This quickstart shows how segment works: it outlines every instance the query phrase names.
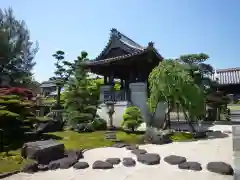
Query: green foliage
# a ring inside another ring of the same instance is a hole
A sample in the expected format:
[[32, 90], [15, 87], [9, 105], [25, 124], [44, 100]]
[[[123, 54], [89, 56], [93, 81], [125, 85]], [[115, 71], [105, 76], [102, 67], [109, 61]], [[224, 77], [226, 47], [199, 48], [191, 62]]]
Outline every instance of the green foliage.
[[88, 77], [87, 70], [83, 68], [82, 63], [87, 60], [87, 54], [86, 52], [82, 52], [81, 54], [75, 62], [75, 68], [73, 76], [70, 80], [68, 84], [68, 88], [66, 89], [65, 96], [65, 101], [64, 106], [66, 111], [65, 115], [69, 125], [73, 127], [77, 125], [83, 123], [87, 123], [85, 124], [91, 123], [94, 119], [96, 114], [98, 102], [99, 91], [99, 87], [97, 83], [97, 81], [89, 80]]
[[159, 102], [167, 102], [170, 106], [170, 110], [174, 105], [175, 103], [179, 103], [184, 112], [188, 112], [189, 116], [193, 119], [200, 116], [204, 115], [204, 102], [203, 93], [202, 89], [197, 86], [189, 73], [182, 64], [174, 60], [166, 60], [162, 62], [157, 66], [153, 69], [149, 76], [150, 92], [150, 97], [148, 103], [151, 111], [154, 112]]
[[[32, 116], [31, 111], [31, 107], [30, 109], [31, 104], [27, 102], [23, 102], [18, 96], [14, 96], [9, 95], [5, 96], [1, 96], [0, 99], [0, 128], [3, 132], [3, 138], [4, 144], [8, 144], [13, 138], [16, 142], [16, 139], [22, 136], [24, 132], [23, 128], [24, 126], [24, 121], [28, 116]], [[3, 140], [1, 139], [0, 139], [1, 142]]]
[[122, 120], [121, 126], [124, 128], [131, 129], [133, 131], [137, 129], [142, 122], [143, 124], [143, 119], [140, 109], [135, 106], [133, 106], [126, 108], [126, 109], [123, 115], [123, 122]]
[[107, 122], [105, 120], [98, 117], [97, 118], [96, 117], [92, 123], [95, 130], [106, 130], [107, 126]]
[[55, 76], [51, 78], [50, 79], [50, 80], [54, 80], [57, 86], [57, 98], [56, 103], [58, 108], [59, 107], [60, 109], [61, 91], [62, 87], [64, 86], [69, 79], [69, 78], [73, 73], [75, 67], [75, 63], [72, 63], [68, 61], [63, 60], [66, 58], [64, 57], [65, 53], [63, 51], [59, 50], [52, 56], [58, 61], [55, 63], [56, 71], [54, 72]]
[[0, 8], [0, 60], [1, 58], [0, 67], [0, 78], [3, 75], [7, 75], [11, 77], [10, 85], [21, 86], [25, 85], [29, 80], [31, 81], [32, 74], [31, 71], [35, 64], [36, 64], [33, 60], [38, 50], [38, 45], [36, 42], [36, 47], [33, 47], [34, 43], [30, 40], [30, 33], [24, 21], [16, 19], [11, 8], [9, 8], [4, 10]]

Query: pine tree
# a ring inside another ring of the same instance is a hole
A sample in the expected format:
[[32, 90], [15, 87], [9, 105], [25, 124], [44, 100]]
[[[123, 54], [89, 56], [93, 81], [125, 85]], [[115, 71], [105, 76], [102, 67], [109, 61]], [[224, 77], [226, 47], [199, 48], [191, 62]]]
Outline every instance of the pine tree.
[[82, 52], [81, 54], [75, 62], [76, 63], [75, 70], [73, 76], [69, 81], [67, 90], [65, 94], [65, 103], [64, 105], [66, 113], [66, 118], [69, 125], [74, 128], [77, 128], [78, 131], [90, 131], [94, 130], [92, 125], [95, 117], [97, 108], [98, 100], [96, 97], [96, 93], [97, 89], [92, 87], [92, 83], [88, 78], [87, 70], [83, 68], [82, 63], [87, 60], [87, 55], [89, 55], [85, 52]]

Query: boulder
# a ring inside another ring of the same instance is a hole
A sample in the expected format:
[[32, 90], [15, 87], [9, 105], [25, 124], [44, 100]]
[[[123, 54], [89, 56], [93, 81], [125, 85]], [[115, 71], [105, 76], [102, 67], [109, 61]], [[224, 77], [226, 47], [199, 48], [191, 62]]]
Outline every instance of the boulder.
[[92, 166], [93, 169], [112, 169], [113, 168], [113, 164], [109, 163], [109, 162], [97, 160], [97, 161], [94, 162]]
[[114, 165], [119, 164], [121, 162], [120, 158], [110, 158], [106, 159], [106, 162], [108, 162]]
[[142, 154], [146, 154], [148, 152], [146, 150], [142, 149], [135, 149], [130, 152], [136, 155]]
[[22, 148], [22, 157], [32, 159], [36, 161], [40, 164], [49, 164], [49, 162], [63, 157], [64, 155], [64, 144], [56, 142], [57, 141], [52, 140], [48, 140], [46, 141], [37, 141], [33, 142], [25, 143]]
[[32, 162], [28, 164], [27, 164], [23, 167], [21, 171], [27, 173], [33, 173], [38, 171], [38, 163], [36, 162]]
[[127, 148], [125, 149], [130, 150], [134, 150], [140, 148], [136, 145], [129, 145], [125, 147]]
[[89, 167], [89, 164], [86, 162], [77, 162], [73, 167], [73, 168], [78, 169], [85, 169]]
[[198, 139], [202, 139], [207, 137], [207, 136], [206, 132], [202, 131], [198, 131], [200, 132], [197, 132], [193, 134], [193, 138]]
[[73, 158], [78, 160], [82, 158], [83, 158], [83, 151], [81, 150], [67, 150], [66, 152], [65, 150], [65, 155], [68, 157]]
[[155, 165], [160, 163], [160, 156], [157, 154], [151, 153], [147, 153], [145, 154], [138, 154], [137, 156], [137, 160], [142, 163], [148, 165]]
[[136, 161], [132, 158], [124, 158], [122, 164], [127, 167], [132, 167], [136, 165]]
[[148, 128], [144, 136], [144, 141], [148, 143], [161, 145], [163, 144], [167, 144], [172, 142], [171, 138], [170, 140], [170, 136], [172, 133], [173, 132], [169, 130], [161, 131], [157, 130], [159, 129], [153, 128]]
[[164, 161], [167, 162], [168, 164], [175, 165], [176, 165], [186, 162], [186, 158], [181, 156], [173, 155], [171, 155], [166, 157], [165, 156]]
[[212, 172], [225, 175], [232, 175], [234, 174], [234, 170], [233, 170], [232, 166], [224, 162], [209, 162], [207, 165], [207, 169]]
[[202, 169], [201, 164], [197, 162], [192, 162], [188, 161], [190, 162], [185, 162], [178, 165], [179, 170], [180, 169], [184, 169], [196, 171], [201, 171]]
[[48, 169], [48, 165], [44, 165], [40, 164], [38, 166], [39, 171], [47, 171]]
[[55, 170], [60, 168], [60, 162], [58, 161], [53, 161], [48, 164], [48, 169], [51, 170]]
[[49, 121], [42, 123], [39, 124], [36, 130], [36, 131], [38, 134], [51, 132], [55, 132], [61, 130], [63, 126], [63, 123], [60, 121], [49, 120]]

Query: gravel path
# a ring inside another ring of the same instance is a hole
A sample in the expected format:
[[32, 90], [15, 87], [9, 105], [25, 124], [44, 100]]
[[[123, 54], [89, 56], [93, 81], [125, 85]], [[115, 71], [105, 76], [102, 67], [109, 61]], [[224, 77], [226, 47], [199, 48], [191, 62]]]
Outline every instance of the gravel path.
[[[207, 171], [206, 164], [211, 161], [223, 161], [233, 166], [232, 157], [232, 138], [230, 133], [229, 137], [225, 138], [208, 140], [204, 140], [192, 142], [182, 142], [163, 145], [145, 145], [138, 147], [146, 150], [150, 153], [158, 153], [161, 157], [161, 162], [157, 165], [145, 165], [137, 162], [135, 167], [124, 167], [121, 162], [119, 165], [115, 165], [113, 169], [105, 170], [93, 170], [91, 166], [95, 160], [104, 160], [108, 158], [113, 158], [117, 157], [122, 159], [126, 157], [131, 157], [136, 160], [136, 156], [132, 154], [130, 150], [126, 150], [126, 148], [115, 148], [111, 147], [94, 149], [85, 152], [83, 161], [89, 162], [90, 167], [82, 170], [76, 170], [72, 168], [61, 170], [42, 172], [31, 174], [20, 173], [4, 179], [9, 180], [80, 180], [97, 180], [101, 179], [108, 180], [140, 180], [153, 179], [175, 180], [173, 179], [182, 180], [223, 180], [230, 180], [234, 177], [221, 175]], [[172, 154], [186, 157], [190, 161], [196, 161], [201, 163], [203, 170], [198, 172], [187, 170], [181, 170], [175, 165], [170, 165], [164, 162], [163, 158]], [[231, 126], [221, 125], [216, 125], [210, 129], [217, 130], [231, 130]]]

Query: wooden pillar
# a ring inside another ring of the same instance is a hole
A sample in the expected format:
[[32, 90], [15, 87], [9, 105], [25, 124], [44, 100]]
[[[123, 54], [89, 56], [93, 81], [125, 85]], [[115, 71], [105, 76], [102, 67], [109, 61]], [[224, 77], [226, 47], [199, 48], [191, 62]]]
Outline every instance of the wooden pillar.
[[121, 84], [120, 82], [121, 87], [120, 88], [121, 90], [126, 88], [124, 86], [124, 81], [125, 80], [121, 79]]
[[104, 76], [104, 84], [106, 85], [108, 82], [108, 77], [106, 76]]

